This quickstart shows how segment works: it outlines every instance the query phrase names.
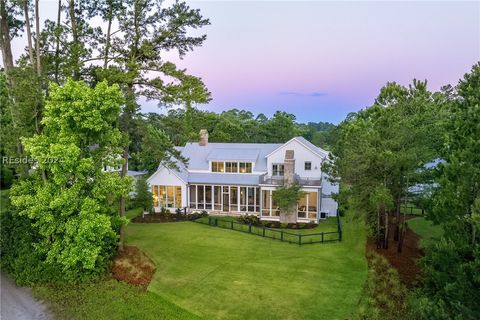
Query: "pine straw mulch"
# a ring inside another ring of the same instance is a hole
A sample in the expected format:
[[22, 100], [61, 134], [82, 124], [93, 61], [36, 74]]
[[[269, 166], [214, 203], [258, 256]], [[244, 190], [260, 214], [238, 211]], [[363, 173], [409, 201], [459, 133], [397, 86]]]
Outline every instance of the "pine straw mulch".
[[[404, 240], [402, 252], [401, 253], [397, 253], [398, 241], [394, 241], [393, 235], [395, 226], [390, 224], [389, 241], [389, 245], [388, 249], [382, 249], [384, 248], [377, 249], [376, 239], [370, 238], [367, 242], [367, 251], [371, 250], [386, 258], [390, 264], [398, 271], [401, 281], [408, 287], [414, 287], [419, 284], [421, 269], [417, 262], [425, 254], [419, 246], [420, 237], [409, 228], [407, 228]], [[411, 216], [407, 215], [407, 221], [416, 216]]]
[[113, 265], [111, 271], [114, 278], [120, 281], [124, 281], [131, 284], [147, 287], [153, 278], [156, 268], [152, 260], [136, 247], [134, 246], [125, 246], [124, 250], [118, 253], [113, 262]]

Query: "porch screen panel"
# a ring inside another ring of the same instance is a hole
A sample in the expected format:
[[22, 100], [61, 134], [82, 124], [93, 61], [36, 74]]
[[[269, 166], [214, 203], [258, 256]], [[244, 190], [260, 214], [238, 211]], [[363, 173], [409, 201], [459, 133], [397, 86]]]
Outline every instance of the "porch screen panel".
[[260, 212], [260, 188], [255, 188], [256, 197], [255, 198], [256, 203], [255, 208], [255, 209], [256, 212]]
[[302, 196], [298, 202], [298, 212], [297, 214], [298, 218], [306, 218], [307, 216], [306, 211], [307, 213], [307, 197], [308, 195], [306, 193], [302, 195]]
[[204, 203], [205, 205], [204, 198], [204, 194], [205, 196], [204, 190], [204, 186], [202, 185], [197, 185], [197, 201], [198, 207], [196, 208], [204, 210], [205, 208]]
[[234, 211], [238, 212], [238, 187], [236, 187], [232, 186], [231, 188], [230, 186], [230, 211]]
[[214, 210], [219, 211], [221, 211], [221, 201], [222, 197], [221, 186], [214, 186]]
[[262, 190], [262, 204], [263, 202], [262, 211], [262, 216], [270, 216], [270, 207], [271, 203], [270, 202], [270, 190]]
[[249, 212], [255, 212], [255, 189], [257, 188], [252, 187], [248, 187], [247, 189], [248, 193], [247, 197], [248, 209]]
[[207, 210], [211, 210], [212, 208], [212, 186], [207, 185], [206, 187], [205, 185], [205, 209]]
[[274, 196], [275, 191], [272, 191], [272, 216], [280, 216], [280, 209], [278, 205], [274, 200], [273, 194]]
[[316, 219], [317, 217], [317, 212], [318, 206], [317, 208], [318, 196], [318, 192], [309, 192], [308, 195], [308, 218], [311, 219]]
[[246, 203], [247, 197], [247, 188], [245, 187], [240, 187], [240, 211], [244, 212], [247, 211], [247, 201]]

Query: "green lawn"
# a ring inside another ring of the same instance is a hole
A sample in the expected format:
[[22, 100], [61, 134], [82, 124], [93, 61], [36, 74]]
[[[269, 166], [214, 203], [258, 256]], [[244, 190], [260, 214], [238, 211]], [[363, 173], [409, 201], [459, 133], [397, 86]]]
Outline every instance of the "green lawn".
[[142, 213], [143, 209], [144, 208], [138, 207], [139, 208], [134, 208], [125, 212], [126, 216], [128, 219], [132, 219], [136, 217]]
[[149, 286], [149, 290], [191, 312], [208, 319], [347, 319], [356, 309], [367, 274], [367, 265], [365, 257], [365, 232], [361, 223], [343, 223], [344, 241], [332, 243], [300, 246], [233, 231], [190, 222], [155, 224], [129, 224], [127, 228], [127, 243], [137, 246], [150, 256], [157, 266], [155, 277]]
[[430, 242], [438, 240], [443, 234], [443, 230], [441, 226], [437, 225], [433, 225], [432, 221], [427, 220], [423, 217], [417, 217], [407, 221], [409, 227], [422, 238], [420, 245], [424, 246]]
[[[331, 217], [320, 221], [320, 223], [316, 227], [309, 229], [282, 229], [278, 228], [277, 231], [283, 230], [290, 233], [301, 234], [314, 234], [324, 232], [337, 232], [337, 220], [335, 217]], [[215, 216], [221, 220], [232, 221], [237, 221], [237, 217], [231, 216]], [[204, 217], [197, 219], [208, 223], [208, 217]]]
[[114, 280], [107, 280], [95, 283], [75, 285], [41, 286], [37, 286], [33, 288], [33, 292], [36, 298], [40, 299], [46, 302], [50, 311], [54, 314], [56, 319], [101, 320], [105, 319], [114, 320], [134, 319], [137, 320], [153, 320], [162, 319], [195, 320], [201, 318], [183, 309], [152, 292], [145, 291], [141, 288]]

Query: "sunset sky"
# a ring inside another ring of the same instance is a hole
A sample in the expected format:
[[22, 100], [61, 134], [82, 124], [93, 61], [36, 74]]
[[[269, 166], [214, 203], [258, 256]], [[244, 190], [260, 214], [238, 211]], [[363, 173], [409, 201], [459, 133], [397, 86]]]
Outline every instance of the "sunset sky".
[[[395, 81], [407, 85], [413, 78], [428, 79], [430, 89], [435, 90], [446, 84], [455, 84], [480, 58], [480, 2], [413, 1], [327, 2], [246, 1], [242, 2], [220, 1], [189, 1], [190, 7], [199, 8], [204, 16], [210, 19], [211, 25], [203, 29], [208, 38], [204, 45], [180, 61], [172, 53], [165, 56], [192, 73], [202, 78], [212, 93], [213, 101], [199, 108], [218, 112], [235, 107], [250, 110], [256, 114], [262, 112], [270, 116], [278, 109], [295, 114], [299, 122], [314, 121], [340, 122], [348, 113], [371, 105], [379, 90], [388, 81]], [[44, 16], [55, 19], [56, 1], [40, 1]], [[160, 111], [155, 102], [144, 102], [143, 111]], [[17, 40], [13, 48], [19, 53], [23, 49]]]

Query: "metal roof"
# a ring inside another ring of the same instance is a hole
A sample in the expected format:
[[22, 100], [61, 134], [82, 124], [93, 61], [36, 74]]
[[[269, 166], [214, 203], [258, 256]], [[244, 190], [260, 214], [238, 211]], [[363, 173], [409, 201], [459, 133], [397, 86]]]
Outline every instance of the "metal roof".
[[[188, 170], [209, 170], [209, 160], [249, 160], [252, 159], [254, 171], [267, 171], [267, 162], [265, 156], [275, 149], [282, 145], [280, 144], [228, 143], [209, 143], [205, 146], [201, 146], [197, 143], [187, 143], [181, 152], [183, 156], [189, 159]], [[217, 158], [221, 156], [227, 157], [225, 159]], [[240, 159], [236, 159], [236, 157], [245, 157]]]
[[227, 161], [231, 160], [256, 162], [256, 161], [261, 150], [257, 149], [253, 149], [231, 148], [215, 148], [208, 154], [207, 160], [211, 161], [214, 160]]
[[255, 185], [255, 186], [259, 184], [259, 179], [260, 175], [248, 174], [240, 174], [210, 173], [189, 173], [188, 180], [189, 183], [215, 184], [223, 185], [229, 185], [233, 183], [237, 185]]

